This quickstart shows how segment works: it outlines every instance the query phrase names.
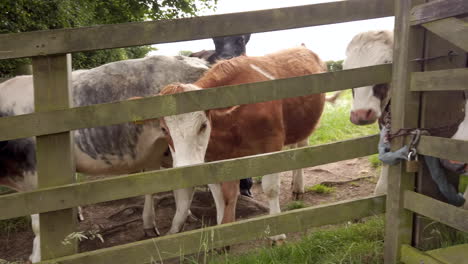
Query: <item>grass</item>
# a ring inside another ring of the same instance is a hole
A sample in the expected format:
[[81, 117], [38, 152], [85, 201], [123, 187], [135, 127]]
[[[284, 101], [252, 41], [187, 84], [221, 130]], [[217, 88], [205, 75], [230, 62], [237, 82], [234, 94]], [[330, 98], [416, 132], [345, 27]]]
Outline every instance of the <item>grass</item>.
[[286, 210], [288, 211], [292, 210], [299, 209], [307, 207], [307, 205], [302, 201], [293, 201], [289, 203], [286, 206]]
[[362, 223], [341, 225], [308, 233], [299, 241], [272, 248], [264, 248], [255, 252], [240, 255], [228, 254], [214, 257], [206, 263], [215, 264], [221, 263], [234, 264], [252, 264], [269, 263], [273, 264], [288, 263], [338, 263], [342, 264], [383, 263], [383, 258], [382, 254], [383, 250], [384, 226], [383, 217], [373, 217]]
[[321, 184], [316, 184], [316, 185], [309, 187], [308, 186], [306, 190], [312, 192], [320, 194], [329, 194], [335, 191], [336, 190], [332, 187], [329, 187], [325, 185]]
[[368, 160], [373, 168], [377, 168], [381, 166], [382, 164], [383, 163], [379, 160], [378, 155], [379, 154], [373, 154], [375, 155], [368, 156]]
[[334, 105], [326, 103], [323, 115], [318, 127], [309, 139], [310, 145], [315, 145], [322, 144], [365, 136], [379, 133], [378, 125], [374, 124], [365, 126], [356, 126], [349, 121], [349, 114], [351, 107], [352, 98], [351, 91], [349, 90], [344, 92]]

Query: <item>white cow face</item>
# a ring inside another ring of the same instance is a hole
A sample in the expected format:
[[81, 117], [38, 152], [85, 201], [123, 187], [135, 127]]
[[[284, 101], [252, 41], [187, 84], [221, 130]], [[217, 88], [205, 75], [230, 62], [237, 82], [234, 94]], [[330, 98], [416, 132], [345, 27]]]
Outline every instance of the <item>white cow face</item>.
[[[343, 64], [343, 69], [351, 69], [387, 63], [392, 62], [393, 48], [393, 35], [391, 32], [379, 31], [368, 31], [356, 35], [347, 47], [346, 58]], [[353, 88], [353, 103], [350, 115], [350, 121], [357, 125], [364, 125], [373, 123], [381, 116], [383, 109], [386, 105], [389, 99], [389, 85], [382, 84]]]
[[208, 112], [202, 111], [195, 112], [171, 116], [163, 117], [162, 128], [168, 141], [173, 160], [173, 167], [179, 167], [203, 163], [208, 145], [211, 132], [211, 124]]

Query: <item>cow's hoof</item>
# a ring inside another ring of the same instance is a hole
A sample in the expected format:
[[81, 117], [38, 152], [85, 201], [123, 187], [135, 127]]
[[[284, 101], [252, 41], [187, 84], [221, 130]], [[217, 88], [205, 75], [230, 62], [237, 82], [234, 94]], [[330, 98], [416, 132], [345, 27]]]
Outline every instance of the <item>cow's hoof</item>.
[[155, 227], [153, 228], [148, 228], [144, 229], [144, 233], [145, 237], [150, 238], [157, 237], [161, 236], [159, 230]]
[[304, 194], [304, 193], [293, 192], [292, 195], [292, 199], [296, 201], [301, 200], [303, 200]]
[[188, 219], [187, 217], [187, 222], [192, 223], [201, 222], [201, 220], [195, 216], [192, 212], [189, 212]]

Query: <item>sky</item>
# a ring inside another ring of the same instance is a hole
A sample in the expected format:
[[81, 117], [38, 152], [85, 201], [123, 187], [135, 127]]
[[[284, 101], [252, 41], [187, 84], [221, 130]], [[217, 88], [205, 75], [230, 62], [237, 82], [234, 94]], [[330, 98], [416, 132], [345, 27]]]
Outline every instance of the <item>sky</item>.
[[[315, 52], [324, 60], [340, 60], [345, 58], [345, 54], [346, 46], [357, 33], [369, 30], [379, 30], [383, 29], [392, 30], [394, 26], [394, 17], [383, 18], [319, 26], [252, 34], [249, 42], [247, 45], [247, 55], [254, 56], [260, 56], [280, 50], [297, 46], [303, 43], [310, 49]], [[209, 15], [250, 11], [275, 8], [332, 2], [334, 0], [218, 0], [217, 9], [203, 12], [199, 15]], [[153, 45], [159, 50], [149, 53], [152, 55], [158, 54], [163, 55], [178, 55], [181, 50], [196, 52], [204, 49], [207, 50], [214, 49], [214, 45], [211, 39], [205, 39], [201, 40], [189, 41]]]

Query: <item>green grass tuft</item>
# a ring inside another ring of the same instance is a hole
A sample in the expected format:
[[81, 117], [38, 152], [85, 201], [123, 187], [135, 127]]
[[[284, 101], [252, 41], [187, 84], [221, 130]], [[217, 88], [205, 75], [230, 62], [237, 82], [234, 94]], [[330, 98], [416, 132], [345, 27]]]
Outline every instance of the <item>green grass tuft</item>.
[[381, 166], [382, 164], [383, 163], [379, 160], [378, 155], [379, 154], [373, 154], [375, 155], [368, 156], [368, 160], [373, 168], [377, 168]]
[[326, 186], [327, 185], [320, 184], [319, 184], [309, 187], [306, 188], [307, 191], [314, 192], [320, 194], [329, 194], [335, 191], [335, 188]]
[[299, 209], [307, 207], [307, 205], [302, 201], [293, 201], [289, 203], [286, 206], [286, 210], [288, 211], [292, 210]]

